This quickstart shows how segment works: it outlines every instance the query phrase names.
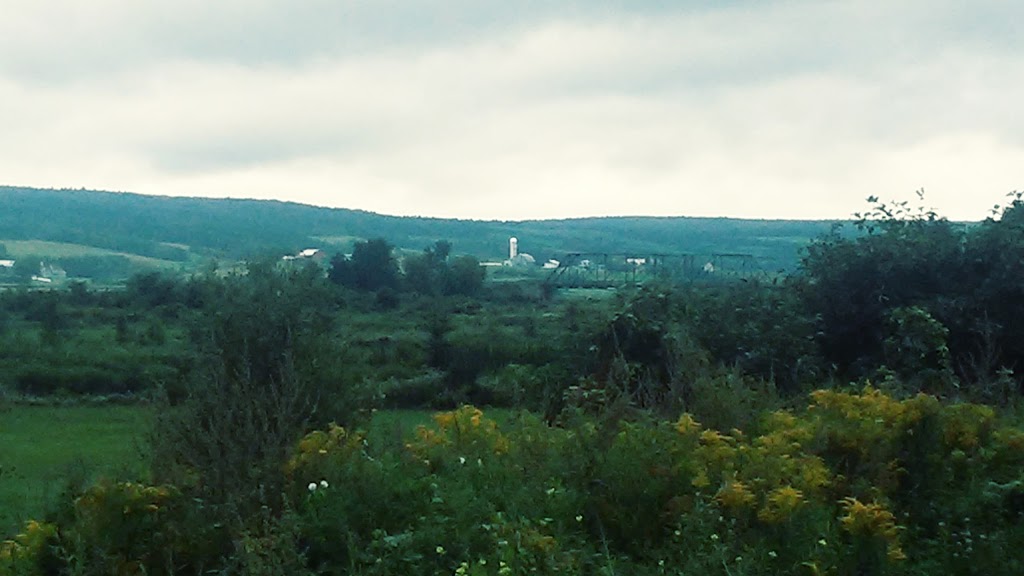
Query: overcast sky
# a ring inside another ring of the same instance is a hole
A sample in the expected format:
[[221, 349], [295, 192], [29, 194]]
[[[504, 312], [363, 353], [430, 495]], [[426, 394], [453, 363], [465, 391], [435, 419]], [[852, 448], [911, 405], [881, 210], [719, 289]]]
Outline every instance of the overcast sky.
[[953, 219], [981, 219], [1012, 190], [1024, 189], [1024, 40], [1020, 35], [1024, 3], [1014, 0], [699, 1], [329, 0], [0, 0], [0, 185], [102, 189], [162, 195], [267, 198], [393, 214], [492, 219], [523, 219], [601, 215], [675, 215], [774, 218], [844, 218], [867, 208], [866, 196], [911, 200], [924, 187], [928, 206]]

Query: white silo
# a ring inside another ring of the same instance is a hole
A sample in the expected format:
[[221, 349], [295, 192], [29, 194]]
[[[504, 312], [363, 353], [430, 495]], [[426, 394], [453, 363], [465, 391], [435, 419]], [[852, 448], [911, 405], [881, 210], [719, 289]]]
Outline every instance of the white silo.
[[511, 237], [509, 240], [509, 260], [515, 260], [518, 254], [518, 241], [516, 237]]

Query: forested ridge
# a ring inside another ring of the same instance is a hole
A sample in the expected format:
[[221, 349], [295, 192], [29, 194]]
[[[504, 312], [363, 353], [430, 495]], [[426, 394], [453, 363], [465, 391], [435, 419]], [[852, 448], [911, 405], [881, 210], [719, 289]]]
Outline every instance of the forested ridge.
[[483, 260], [503, 258], [507, 253], [508, 237], [520, 236], [523, 248], [541, 261], [571, 252], [635, 252], [643, 254], [718, 253], [749, 253], [761, 259], [766, 270], [793, 269], [803, 245], [829, 228], [832, 222], [749, 220], [718, 218], [618, 217], [510, 222], [386, 216], [358, 210], [324, 208], [279, 201], [154, 197], [128, 193], [0, 187], [0, 240], [41, 240], [79, 244], [182, 263], [206, 257], [241, 259], [269, 253], [283, 254], [314, 246], [347, 253], [357, 239], [384, 238], [399, 249], [418, 251], [440, 239], [451, 241], [456, 253], [473, 255]]

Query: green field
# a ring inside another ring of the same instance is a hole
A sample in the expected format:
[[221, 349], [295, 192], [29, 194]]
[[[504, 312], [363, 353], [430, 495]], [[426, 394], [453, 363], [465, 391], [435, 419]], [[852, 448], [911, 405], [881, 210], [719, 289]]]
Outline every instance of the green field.
[[106, 475], [121, 478], [134, 478], [144, 474], [143, 445], [150, 417], [149, 409], [132, 406], [0, 406], [0, 535], [12, 534], [26, 519], [39, 517], [69, 482], [90, 481]]
[[[145, 475], [144, 444], [151, 415], [148, 409], [135, 406], [21, 406], [0, 407], [0, 534], [0, 538], [15, 533], [27, 519], [39, 519], [69, 482], [91, 482], [104, 476], [119, 479], [134, 479]], [[388, 410], [376, 412], [369, 423], [369, 434], [387, 443], [400, 446], [418, 425], [431, 425], [432, 410]], [[487, 414], [504, 424], [513, 419], [515, 412], [510, 410], [496, 410]]]
[[181, 263], [133, 254], [78, 244], [33, 240], [0, 240], [5, 247], [10, 257], [15, 259], [30, 256], [37, 257], [62, 258], [92, 256], [123, 256], [135, 264], [154, 268], [169, 269], [180, 269]]

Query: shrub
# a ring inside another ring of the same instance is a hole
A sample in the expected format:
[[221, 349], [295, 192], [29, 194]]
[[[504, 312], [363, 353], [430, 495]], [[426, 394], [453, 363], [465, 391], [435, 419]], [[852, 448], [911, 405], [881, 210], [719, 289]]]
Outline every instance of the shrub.
[[203, 525], [189, 525], [194, 518], [188, 499], [174, 486], [150, 486], [132, 482], [113, 482], [105, 481], [88, 489], [74, 501], [72, 520], [60, 529], [61, 548], [69, 568], [87, 569], [91, 573], [127, 573], [170, 574], [196, 568], [212, 560], [209, 548], [202, 544], [211, 530]]
[[449, 574], [578, 574], [582, 573], [767, 575], [796, 574], [867, 575], [946, 572], [1014, 575], [1023, 568], [1015, 553], [1024, 542], [1024, 476], [1024, 431], [1001, 422], [994, 411], [981, 405], [944, 403], [924, 393], [902, 400], [869, 386], [858, 392], [831, 390], [814, 391], [806, 408], [763, 412], [744, 429], [706, 427], [689, 412], [670, 423], [616, 401], [598, 413], [567, 409], [555, 427], [530, 414], [511, 416], [502, 426], [472, 405], [441, 413], [402, 440], [332, 425], [308, 433], [293, 445], [278, 471], [283, 492], [281, 509], [265, 507], [225, 525], [212, 523], [205, 502], [186, 489], [106, 482], [84, 492], [65, 512], [53, 516], [54, 532], [36, 530], [45, 545], [29, 546], [34, 539], [20, 536], [0, 549], [29, 573], [55, 561], [53, 571], [169, 573], [168, 568], [252, 573]]
[[0, 575], [16, 575], [27, 576], [48, 574], [56, 565], [55, 558], [51, 550], [56, 541], [57, 533], [57, 527], [53, 524], [40, 522], [32, 520], [26, 523], [24, 531], [16, 535], [13, 539], [0, 542]]

